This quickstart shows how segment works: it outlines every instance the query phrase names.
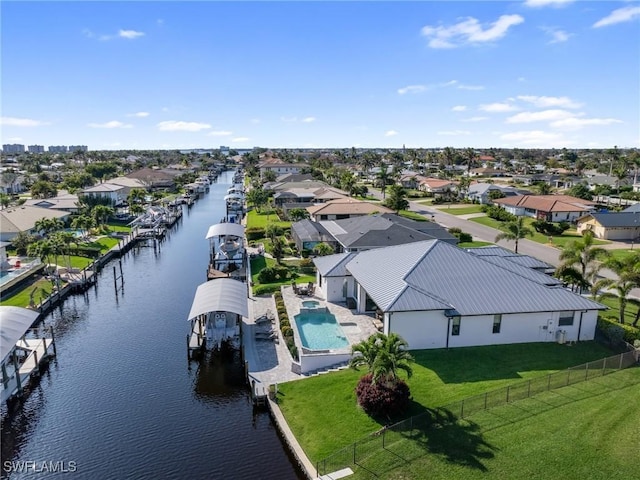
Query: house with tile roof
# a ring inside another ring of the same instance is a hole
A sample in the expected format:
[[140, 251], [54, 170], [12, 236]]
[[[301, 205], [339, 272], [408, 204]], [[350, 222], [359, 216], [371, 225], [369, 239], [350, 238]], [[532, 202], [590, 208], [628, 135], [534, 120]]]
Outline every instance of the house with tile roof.
[[577, 219], [576, 222], [578, 233], [583, 234], [587, 231], [593, 232], [595, 238], [618, 241], [630, 241], [640, 238], [640, 210], [638, 211], [608, 212], [595, 213], [588, 214]]
[[560, 222], [562, 221], [573, 222], [579, 218], [595, 210], [595, 203], [590, 201], [567, 195], [518, 195], [516, 196], [502, 198], [494, 200], [494, 203], [503, 207], [510, 213], [517, 216], [527, 216], [551, 222]]
[[311, 220], [315, 221], [330, 220], [335, 220], [379, 213], [394, 213], [392, 210], [382, 205], [358, 200], [348, 197], [329, 201], [325, 203], [317, 204], [306, 208], [309, 213]]
[[565, 289], [549, 276], [498, 255], [478, 255], [439, 240], [421, 242], [359, 252], [345, 253], [316, 258], [318, 291], [330, 302], [345, 302], [353, 304], [357, 313], [376, 311], [383, 316], [383, 333], [399, 333], [408, 343], [410, 349], [445, 348], [516, 343], [594, 340], [598, 311], [607, 307]]
[[457, 192], [457, 184], [449, 180], [440, 179], [434, 178], [425, 178], [420, 179], [418, 183], [418, 190], [432, 194], [434, 196], [438, 196], [447, 195], [453, 192]]
[[69, 219], [70, 213], [64, 211], [34, 206], [21, 205], [23, 206], [12, 207], [0, 210], [0, 241], [10, 242], [14, 238], [21, 232], [36, 234], [35, 226], [38, 221], [44, 218], [49, 219], [59, 219], [65, 222]]

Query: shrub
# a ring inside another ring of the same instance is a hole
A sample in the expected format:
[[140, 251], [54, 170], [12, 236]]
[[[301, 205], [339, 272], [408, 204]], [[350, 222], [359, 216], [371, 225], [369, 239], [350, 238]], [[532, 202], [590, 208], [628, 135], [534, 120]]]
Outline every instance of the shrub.
[[292, 328], [290, 326], [286, 325], [285, 326], [281, 326], [281, 330], [283, 337], [293, 337], [294, 333]]
[[464, 232], [459, 228], [457, 227], [453, 227], [448, 229], [448, 232], [458, 238], [459, 242], [464, 243], [472, 242], [473, 240], [472, 235]]
[[410, 391], [408, 385], [403, 380], [397, 380], [393, 383], [388, 384], [383, 382], [373, 383], [372, 378], [372, 374], [367, 374], [360, 379], [356, 388], [356, 394], [358, 403], [368, 415], [376, 417], [385, 416], [394, 416], [404, 412], [408, 409], [410, 401]]
[[302, 256], [304, 260], [305, 259], [309, 257], [311, 252], [309, 249], [303, 249], [301, 252], [301, 258]]
[[267, 267], [262, 270], [258, 273], [258, 279], [260, 283], [270, 283], [278, 281], [283, 281], [289, 279], [289, 271], [287, 267], [275, 265], [276, 266]]
[[261, 227], [250, 227], [245, 230], [246, 237], [248, 241], [256, 240], [265, 237], [265, 229]]
[[482, 211], [486, 213], [488, 217], [489, 217], [502, 222], [515, 221], [516, 217], [508, 212], [503, 208], [499, 206], [495, 205], [483, 205]]
[[254, 287], [253, 289], [253, 293], [255, 296], [266, 295], [264, 294], [272, 293], [279, 290], [280, 286], [281, 285], [273, 284], [267, 284], [265, 285], [259, 285]]
[[616, 319], [604, 317], [600, 316], [598, 320], [597, 325], [598, 327], [611, 342], [618, 342], [623, 340], [633, 345], [636, 340], [640, 340], [640, 329], [629, 325], [619, 323]]

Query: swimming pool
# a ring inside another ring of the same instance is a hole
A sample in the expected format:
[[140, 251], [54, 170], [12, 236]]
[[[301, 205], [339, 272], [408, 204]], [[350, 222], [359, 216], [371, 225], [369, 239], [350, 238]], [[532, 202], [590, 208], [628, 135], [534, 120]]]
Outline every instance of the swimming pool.
[[312, 300], [307, 300], [309, 301], [302, 301], [302, 306], [303, 308], [312, 309], [318, 308], [320, 302]]
[[302, 345], [309, 350], [333, 350], [348, 347], [349, 343], [342, 329], [336, 319], [334, 315], [328, 312], [311, 312], [307, 311], [294, 316]]

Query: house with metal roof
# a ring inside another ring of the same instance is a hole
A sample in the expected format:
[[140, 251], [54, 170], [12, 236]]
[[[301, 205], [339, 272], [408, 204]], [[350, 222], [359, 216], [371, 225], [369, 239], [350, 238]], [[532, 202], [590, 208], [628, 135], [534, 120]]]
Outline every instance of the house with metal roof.
[[59, 219], [65, 223], [69, 218], [70, 213], [68, 212], [46, 208], [22, 205], [23, 206], [11, 207], [6, 209], [0, 210], [0, 241], [10, 242], [14, 238], [21, 232], [35, 234], [37, 233], [35, 225], [40, 219]]
[[526, 190], [484, 182], [481, 182], [470, 185], [466, 193], [466, 198], [472, 201], [476, 201], [480, 204], [488, 204], [493, 203], [490, 194], [491, 191], [500, 191], [503, 195], [503, 197], [510, 197], [518, 195], [526, 195], [532, 193]]
[[315, 221], [341, 219], [377, 213], [392, 213], [394, 211], [382, 205], [358, 200], [351, 198], [342, 198], [311, 206], [307, 208], [311, 219]]
[[357, 313], [376, 312], [382, 316], [384, 333], [396, 332], [408, 341], [410, 349], [442, 348], [516, 343], [593, 340], [598, 313], [606, 307], [564, 288], [549, 276], [499, 255], [477, 255], [438, 239], [354, 253], [346, 253], [314, 259], [318, 272], [318, 288], [328, 301], [352, 303]]
[[576, 220], [577, 228], [578, 233], [582, 234], [587, 231], [591, 231], [596, 238], [608, 240], [637, 240], [640, 236], [640, 211], [624, 211], [622, 212], [614, 212], [592, 213], [581, 217]]

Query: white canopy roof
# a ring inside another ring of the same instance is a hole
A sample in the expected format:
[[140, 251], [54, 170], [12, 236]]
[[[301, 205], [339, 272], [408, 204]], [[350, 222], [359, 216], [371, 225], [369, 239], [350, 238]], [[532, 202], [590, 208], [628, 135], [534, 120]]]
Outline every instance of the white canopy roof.
[[244, 226], [240, 224], [236, 223], [228, 222], [224, 222], [226, 223], [221, 223], [210, 226], [205, 238], [208, 239], [216, 236], [227, 235], [231, 235], [239, 237], [244, 237]]
[[2, 357], [2, 361], [4, 361], [15, 345], [31, 326], [39, 316], [39, 312], [21, 307], [11, 306], [0, 306], [0, 354]]
[[225, 201], [232, 199], [244, 199], [244, 195], [243, 195], [239, 193], [233, 193], [226, 195], [224, 198]]
[[198, 286], [189, 314], [188, 321], [199, 315], [217, 311], [235, 313], [248, 318], [247, 284], [237, 280], [229, 278], [218, 278], [209, 281]]

